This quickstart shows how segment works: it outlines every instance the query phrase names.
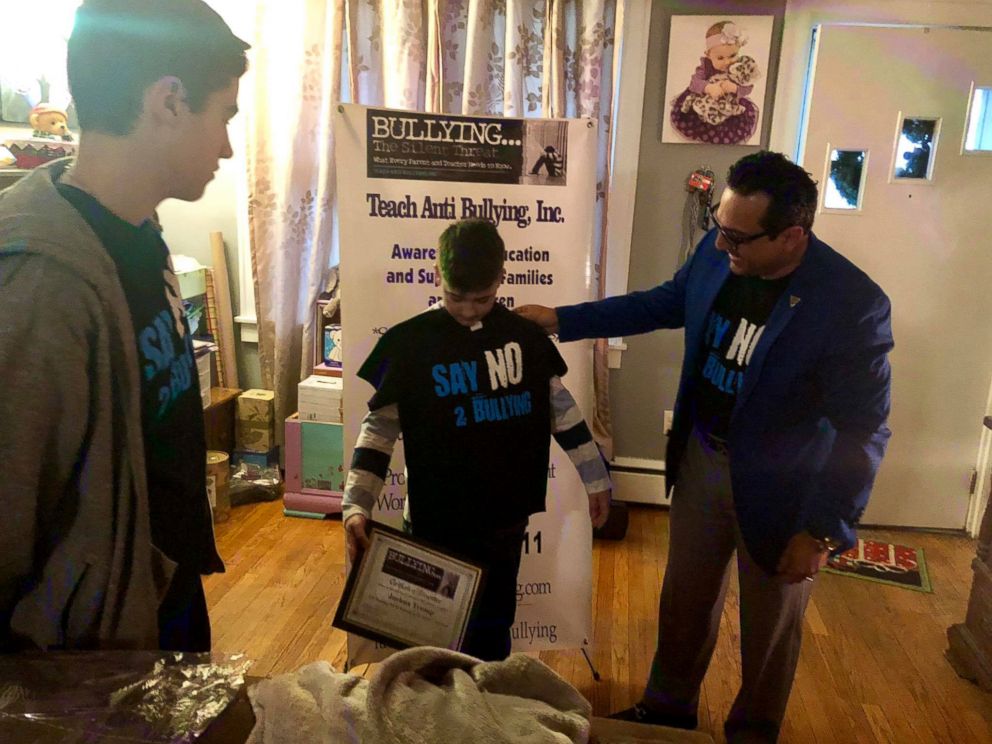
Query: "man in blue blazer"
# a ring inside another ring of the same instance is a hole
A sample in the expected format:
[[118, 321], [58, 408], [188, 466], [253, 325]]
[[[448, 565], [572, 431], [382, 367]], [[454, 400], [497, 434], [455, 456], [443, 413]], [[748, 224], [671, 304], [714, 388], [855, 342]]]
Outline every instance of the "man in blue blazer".
[[777, 153], [761, 152], [742, 158], [729, 169], [726, 187], [712, 214], [715, 225], [673, 279], [653, 289], [568, 307], [526, 306], [519, 311], [565, 341], [637, 334], [664, 328], [685, 328], [685, 354], [666, 457], [666, 486], [673, 489], [668, 562], [660, 600], [658, 647], [642, 701], [616, 717], [689, 728], [696, 727], [700, 686], [714, 648], [732, 557], [736, 551], [740, 579], [742, 684], [724, 727], [729, 741], [776, 741], [799, 658], [802, 622], [814, 578], [831, 553], [855, 545], [854, 529], [864, 510], [889, 436], [890, 370], [887, 355], [892, 346], [889, 299], [868, 276], [810, 232], [817, 204], [817, 185], [804, 170]]

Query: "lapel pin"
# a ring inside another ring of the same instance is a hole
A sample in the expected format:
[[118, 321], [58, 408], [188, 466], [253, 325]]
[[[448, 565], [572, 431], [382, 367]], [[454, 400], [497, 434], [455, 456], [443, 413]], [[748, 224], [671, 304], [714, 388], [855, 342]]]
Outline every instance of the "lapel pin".
[[794, 308], [800, 301], [800, 298], [794, 295], [791, 295], [789, 299], [789, 304], [790, 308]]

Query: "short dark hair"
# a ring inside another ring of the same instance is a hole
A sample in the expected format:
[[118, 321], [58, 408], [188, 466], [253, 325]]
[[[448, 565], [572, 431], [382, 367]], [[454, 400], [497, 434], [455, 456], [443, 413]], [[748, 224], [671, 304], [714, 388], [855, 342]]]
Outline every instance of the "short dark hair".
[[796, 225], [808, 232], [812, 228], [818, 199], [817, 185], [808, 172], [779, 153], [767, 151], [760, 151], [740, 159], [730, 167], [727, 176], [727, 185], [736, 193], [746, 197], [759, 192], [768, 195], [770, 202], [761, 220], [761, 227], [773, 238], [789, 227]]
[[466, 292], [483, 290], [488, 288], [501, 277], [504, 263], [504, 243], [493, 223], [483, 219], [470, 219], [457, 222], [446, 228], [439, 238], [438, 264], [442, 276], [450, 289]]
[[74, 27], [68, 42], [68, 80], [81, 128], [116, 135], [129, 134], [140, 116], [145, 90], [162, 77], [173, 76], [182, 81], [188, 104], [193, 112], [201, 111], [209, 95], [225, 88], [247, 69], [246, 50], [251, 46], [238, 38], [220, 16], [201, 0], [85, 0], [76, 13]]

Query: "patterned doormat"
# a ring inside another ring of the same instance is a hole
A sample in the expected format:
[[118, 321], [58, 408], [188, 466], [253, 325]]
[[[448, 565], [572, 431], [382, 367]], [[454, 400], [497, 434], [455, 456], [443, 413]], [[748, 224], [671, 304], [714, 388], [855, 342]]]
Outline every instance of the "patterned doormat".
[[931, 586], [922, 549], [869, 540], [860, 539], [855, 547], [843, 553], [832, 557], [823, 571], [835, 574], [849, 576], [924, 592], [932, 592]]

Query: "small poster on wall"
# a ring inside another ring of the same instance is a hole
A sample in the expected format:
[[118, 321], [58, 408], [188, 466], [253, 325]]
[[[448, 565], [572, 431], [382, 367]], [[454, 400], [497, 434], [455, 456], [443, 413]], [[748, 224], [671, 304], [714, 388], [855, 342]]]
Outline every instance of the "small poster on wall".
[[774, 16], [672, 16], [664, 113], [662, 125], [662, 143], [698, 144], [759, 145], [772, 31]]

